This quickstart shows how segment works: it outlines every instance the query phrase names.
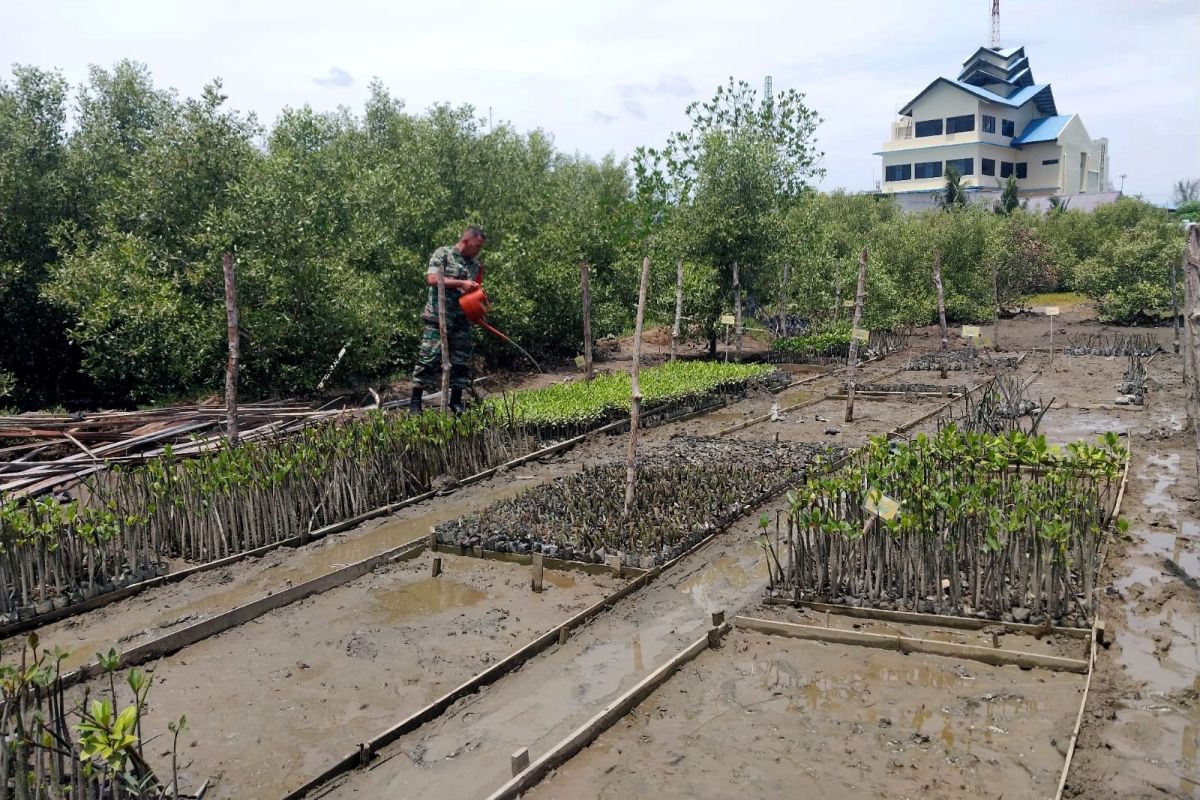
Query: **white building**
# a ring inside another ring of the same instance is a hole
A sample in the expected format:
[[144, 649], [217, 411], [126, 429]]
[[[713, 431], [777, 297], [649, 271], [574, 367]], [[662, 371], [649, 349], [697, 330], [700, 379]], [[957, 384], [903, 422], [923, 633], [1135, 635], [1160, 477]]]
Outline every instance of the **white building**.
[[1059, 114], [1050, 85], [1035, 83], [1024, 47], [1012, 49], [981, 48], [966, 61], [957, 79], [939, 77], [900, 109], [901, 119], [892, 125], [891, 139], [883, 144], [883, 192], [895, 195], [906, 209], [932, 206], [935, 194], [944, 188], [946, 170], [956, 168], [969, 194], [981, 199], [997, 198], [1010, 173], [1016, 176], [1022, 198], [1061, 196], [1101, 192], [1107, 189], [1108, 156], [1106, 139], [1093, 140], [1077, 114]]

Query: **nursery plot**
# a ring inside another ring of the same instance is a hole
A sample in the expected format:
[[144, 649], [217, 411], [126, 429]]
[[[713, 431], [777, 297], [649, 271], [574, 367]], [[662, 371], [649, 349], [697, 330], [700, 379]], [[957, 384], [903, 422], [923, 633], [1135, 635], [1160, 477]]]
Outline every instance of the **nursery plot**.
[[911, 359], [908, 364], [908, 370], [938, 372], [943, 364], [946, 370], [955, 372], [1004, 369], [1014, 369], [1022, 357], [1018, 355], [998, 355], [981, 350], [977, 351], [957, 349], [941, 353], [936, 351], [922, 354]]
[[948, 398], [915, 396], [896, 396], [881, 402], [865, 402], [856, 406], [853, 423], [844, 423], [845, 399], [824, 400], [783, 414], [778, 420], [764, 423], [735, 432], [731, 436], [742, 441], [759, 441], [779, 436], [780, 441], [816, 441], [824, 439], [849, 448], [864, 445], [871, 436], [883, 434], [943, 405]]
[[780, 567], [774, 583], [792, 597], [905, 610], [1038, 622], [1052, 618], [1058, 624], [1088, 626], [1095, 612], [1096, 571], [1128, 452], [1111, 433], [1097, 446], [1077, 442], [1061, 452], [1050, 449], [1043, 437], [1028, 437], [1016, 431], [1004, 437], [958, 431], [952, 426], [904, 445], [876, 440], [837, 473], [812, 477], [792, 495], [788, 536], [776, 557]]
[[801, 479], [817, 460], [831, 461], [845, 452], [837, 445], [753, 442], [707, 437], [675, 437], [668, 445], [650, 450], [639, 457], [634, 510], [629, 520], [622, 519], [626, 473], [624, 464], [599, 465], [547, 483], [455, 522], [437, 526], [439, 544], [518, 553], [537, 551], [554, 558], [603, 564], [612, 555], [631, 566], [651, 566], [672, 559], [754, 505]]
[[[547, 571], [544, 593], [530, 592], [528, 567], [443, 554], [441, 577], [430, 578], [431, 553], [392, 565], [338, 589], [302, 601], [143, 667], [155, 677], [145, 724], [148, 730], [164, 729], [167, 721], [188, 714], [189, 730], [184, 747], [192, 764], [186, 785], [197, 786], [209, 775], [222, 775], [208, 798], [279, 797], [358, 745], [362, 738], [413, 712], [567, 618], [615, 591], [624, 581], [607, 575]], [[108, 692], [108, 680], [102, 677], [82, 687], [95, 695]], [[117, 676], [118, 695], [124, 701], [123, 676]]]
[[1084, 680], [1076, 674], [993, 666], [947, 658], [799, 641], [733, 629], [719, 649], [704, 651], [599, 738], [525, 796], [532, 798], [584, 797], [601, 799], [640, 796], [695, 798], [820, 796], [829, 798], [920, 797], [960, 800], [965, 797], [1053, 797], [1063, 760], [1055, 744], [1069, 738]]
[[[63, 667], [68, 671], [93, 660], [96, 652], [111, 648], [126, 649], [319, 576], [406, 543], [425, 539], [431, 526], [461, 514], [461, 502], [483, 504], [514, 495], [554, 473], [554, 468], [545, 464], [521, 467], [520, 478], [494, 479], [450, 497], [432, 499], [342, 535], [335, 535], [301, 548], [276, 550], [262, 557], [191, 576], [178, 583], [157, 587], [113, 604], [37, 628], [42, 648], [60, 647], [69, 652]], [[5, 657], [20, 651], [26, 635], [18, 634], [0, 642], [0, 652]]]

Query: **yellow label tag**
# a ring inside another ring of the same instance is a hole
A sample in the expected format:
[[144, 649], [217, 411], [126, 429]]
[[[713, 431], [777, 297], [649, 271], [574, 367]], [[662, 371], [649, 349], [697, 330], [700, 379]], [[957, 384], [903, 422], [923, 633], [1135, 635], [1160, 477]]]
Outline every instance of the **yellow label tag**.
[[986, 348], [991, 346], [990, 337], [985, 334], [981, 334], [979, 337], [979, 343], [982, 347]]
[[583, 369], [585, 365], [585, 360], [582, 355], [575, 357], [575, 363], [578, 369]]
[[978, 338], [981, 334], [979, 326], [965, 325], [962, 328], [962, 337], [967, 338]]
[[1046, 316], [1057, 316], [1061, 313], [1058, 306], [1045, 306], [1044, 312]]
[[853, 328], [851, 332], [851, 338], [863, 341], [868, 341], [870, 333], [868, 329]]
[[719, 318], [720, 323], [724, 325], [734, 325], [736, 321], [735, 316], [727, 314], [723, 315]]
[[864, 510], [885, 520], [889, 521], [898, 516], [900, 508], [899, 502], [883, 494], [876, 488], [872, 487], [868, 489], [864, 504]]
[[857, 301], [848, 299], [842, 301], [842, 306], [847, 308], [851, 308], [855, 306], [856, 302]]

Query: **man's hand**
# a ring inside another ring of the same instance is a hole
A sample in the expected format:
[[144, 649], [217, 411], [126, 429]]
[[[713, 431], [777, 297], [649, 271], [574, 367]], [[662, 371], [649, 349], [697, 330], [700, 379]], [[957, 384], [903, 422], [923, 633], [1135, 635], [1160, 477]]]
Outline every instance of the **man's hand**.
[[460, 290], [464, 292], [471, 292], [479, 288], [480, 284], [470, 279], [465, 279], [458, 281]]

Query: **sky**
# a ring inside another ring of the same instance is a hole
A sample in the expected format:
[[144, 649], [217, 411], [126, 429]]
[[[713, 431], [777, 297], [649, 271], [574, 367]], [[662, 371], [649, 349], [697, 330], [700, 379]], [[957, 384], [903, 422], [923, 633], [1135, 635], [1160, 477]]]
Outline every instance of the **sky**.
[[[991, 0], [863, 0], [841, 3], [806, 0], [612, 0], [581, 2], [522, 0], [413, 2], [409, 0], [39, 0], [0, 0], [0, 76], [14, 63], [59, 69], [75, 85], [86, 79], [89, 65], [109, 66], [125, 57], [148, 64], [157, 85], [194, 97], [210, 79], [220, 77], [230, 105], [269, 125], [286, 106], [360, 111], [374, 77], [416, 112], [436, 102], [465, 103], [522, 131], [542, 128], [567, 152], [625, 157], [639, 145], [660, 146], [671, 131], [686, 127], [685, 106], [708, 96], [732, 75], [758, 86], [770, 74], [776, 90], [797, 89], [824, 120], [816, 132], [826, 174], [821, 189], [871, 190], [881, 174], [879, 151], [897, 109], [938, 76], [955, 77], [964, 59], [989, 41]], [[1006, 47], [1025, 45], [1036, 81], [1052, 83], [1059, 113], [1079, 113], [1092, 138], [1109, 137], [1112, 182], [1153, 202], [1166, 203], [1176, 179], [1200, 177], [1200, 3], [1190, 0], [1003, 0], [1000, 43]]]

